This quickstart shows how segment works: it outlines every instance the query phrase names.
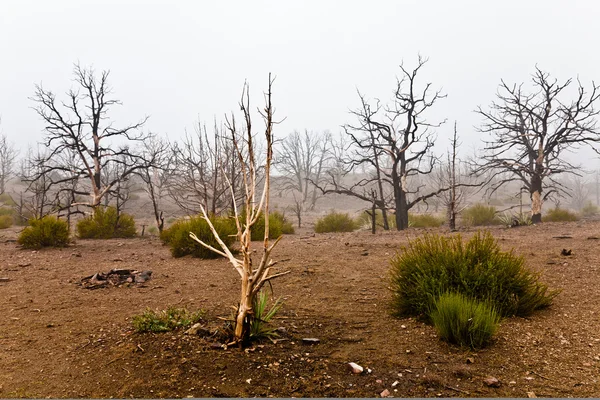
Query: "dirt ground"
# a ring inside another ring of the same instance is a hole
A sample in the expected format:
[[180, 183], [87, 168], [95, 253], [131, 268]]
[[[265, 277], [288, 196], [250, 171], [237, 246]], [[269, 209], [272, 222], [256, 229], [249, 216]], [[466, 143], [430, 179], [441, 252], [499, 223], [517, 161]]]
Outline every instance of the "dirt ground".
[[[177, 332], [161, 334], [138, 334], [133, 331], [130, 318], [147, 308], [164, 309], [171, 305], [204, 310], [213, 324], [230, 315], [231, 306], [236, 304], [239, 284], [236, 272], [223, 260], [174, 259], [156, 238], [99, 241], [79, 240], [69, 248], [36, 251], [20, 250], [12, 240], [17, 230], [0, 231], [0, 278], [10, 279], [0, 283], [0, 397], [256, 397], [378, 397], [385, 388], [395, 397], [465, 397], [494, 396], [527, 397], [529, 391], [540, 397], [599, 396], [600, 348], [600, 241], [589, 237], [600, 236], [600, 222], [579, 222], [504, 229], [490, 228], [505, 249], [515, 248], [552, 288], [563, 289], [552, 307], [526, 319], [517, 318], [504, 321], [493, 345], [475, 353], [440, 342], [432, 327], [411, 319], [395, 319], [388, 313], [389, 293], [387, 279], [390, 258], [408, 239], [424, 232], [415, 228], [404, 232], [333, 234], [313, 234], [306, 230], [286, 237], [274, 253], [280, 269], [292, 272], [273, 282], [274, 295], [286, 300], [274, 324], [286, 329], [278, 343], [264, 342], [244, 351], [236, 348], [223, 349], [210, 340]], [[76, 284], [82, 277], [114, 268], [152, 269], [152, 280], [143, 286], [85, 290]], [[346, 367], [352, 361], [366, 368], [364, 374], [352, 375]], [[501, 380], [499, 388], [487, 387], [483, 381], [489, 375]], [[320, 338], [317, 345], [302, 344], [302, 338]], [[570, 257], [560, 255], [562, 248], [573, 249]], [[567, 234], [571, 239], [552, 238]]]

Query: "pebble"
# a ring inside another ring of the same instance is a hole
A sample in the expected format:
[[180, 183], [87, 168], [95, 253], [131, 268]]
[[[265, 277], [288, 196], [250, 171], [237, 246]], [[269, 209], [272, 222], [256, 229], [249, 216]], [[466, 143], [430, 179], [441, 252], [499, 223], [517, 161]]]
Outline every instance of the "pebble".
[[500, 382], [497, 378], [493, 377], [489, 376], [491, 377], [488, 377], [483, 380], [484, 384], [488, 386], [488, 387], [492, 387], [496, 388], [500, 387], [501, 383]]
[[387, 389], [383, 390], [380, 394], [380, 397], [385, 398], [383, 397], [388, 397], [390, 394], [389, 390]]
[[354, 374], [360, 374], [364, 371], [363, 367], [353, 362], [351, 362], [347, 364], [347, 368]]

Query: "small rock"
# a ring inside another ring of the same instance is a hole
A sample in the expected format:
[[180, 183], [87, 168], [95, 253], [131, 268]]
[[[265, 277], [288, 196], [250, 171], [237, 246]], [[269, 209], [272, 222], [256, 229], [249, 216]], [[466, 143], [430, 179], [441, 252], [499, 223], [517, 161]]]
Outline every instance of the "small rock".
[[536, 394], [533, 392], [527, 392], [527, 397], [530, 398], [537, 398]]
[[4, 277], [0, 277], [0, 282], [9, 282], [10, 280], [10, 278]]
[[501, 383], [500, 382], [497, 378], [491, 376], [486, 378], [483, 381], [486, 386], [496, 388], [500, 387]]
[[361, 253], [361, 256], [368, 256], [369, 254], [369, 252], [367, 251], [365, 251]]
[[401, 329], [405, 329], [408, 327], [405, 325], [401, 325]]
[[410, 354], [411, 352], [410, 348], [409, 350], [408, 348], [405, 352], [407, 353], [405, 354]]
[[468, 357], [466, 360], [466, 364], [473, 364], [475, 363], [475, 359], [472, 357]]
[[381, 384], [384, 382], [380, 379], [378, 379], [377, 378], [376, 383]]
[[396, 387], [399, 383], [400, 382], [396, 380], [396, 381], [393, 382], [391, 386], [392, 386], [392, 388]]
[[27, 267], [33, 265], [29, 262], [25, 263], [19, 263], [18, 266], [21, 267]]
[[75, 252], [70, 255], [73, 257], [82, 257], [81, 253], [77, 252]]
[[311, 345], [320, 343], [320, 339], [316, 338], [303, 338], [302, 341], [302, 343], [306, 344], [310, 344]]
[[586, 367], [590, 367], [592, 364], [588, 362], [584, 362], [582, 365]]
[[383, 390], [380, 394], [380, 397], [384, 398], [390, 396], [390, 393], [388, 389]]
[[277, 333], [284, 334], [288, 331], [287, 330], [285, 327], [278, 327], [276, 330]]
[[353, 362], [351, 362], [347, 364], [348, 369], [354, 374], [360, 374], [364, 371], [363, 367]]
[[184, 334], [190, 335], [194, 335], [198, 334], [198, 333], [201, 328], [201, 324], [200, 323], [196, 323], [189, 328], [189, 329], [184, 332]]
[[561, 252], [561, 255], [564, 256], [571, 256], [572, 254], [572, 250], [570, 249], [568, 250], [563, 248]]

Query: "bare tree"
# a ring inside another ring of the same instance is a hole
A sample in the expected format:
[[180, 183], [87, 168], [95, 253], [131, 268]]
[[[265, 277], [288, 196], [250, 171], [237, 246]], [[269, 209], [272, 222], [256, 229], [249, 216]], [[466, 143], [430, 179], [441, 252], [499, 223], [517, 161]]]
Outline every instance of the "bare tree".
[[310, 182], [321, 183], [329, 156], [327, 148], [331, 140], [331, 135], [328, 131], [323, 134], [309, 133], [306, 129], [302, 135], [296, 130], [282, 140], [274, 162], [275, 166], [283, 176], [282, 190], [294, 193], [296, 204], [295, 211], [300, 207], [305, 210], [314, 210], [320, 191]]
[[0, 194], [3, 194], [6, 190], [6, 186], [8, 182], [15, 174], [16, 160], [18, 153], [13, 144], [9, 142], [6, 136], [0, 133]]
[[162, 200], [166, 193], [170, 177], [171, 178], [174, 156], [166, 141], [157, 138], [153, 138], [144, 143], [144, 160], [154, 160], [154, 165], [148, 164], [143, 168], [138, 170], [137, 174], [144, 183], [144, 188], [150, 199], [155, 220], [159, 233], [162, 233], [164, 226], [164, 219], [161, 207]]
[[491, 104], [489, 111], [479, 107], [477, 111], [484, 119], [480, 132], [491, 134], [491, 139], [484, 141], [485, 145], [483, 156], [473, 171], [477, 174], [496, 172], [508, 172], [509, 176], [492, 184], [489, 191], [494, 192], [508, 182], [519, 181], [528, 189], [531, 201], [531, 221], [539, 224], [542, 220], [542, 206], [544, 201], [554, 194], [566, 193], [565, 187], [556, 179], [557, 175], [575, 172], [579, 168], [563, 159], [565, 151], [583, 146], [591, 146], [600, 141], [600, 137], [596, 124], [597, 111], [595, 106], [600, 94], [593, 81], [589, 94], [577, 79], [577, 94], [571, 101], [567, 97], [567, 89], [572, 83], [571, 78], [561, 84], [537, 67], [532, 77], [533, 91], [527, 92], [522, 85], [510, 85], [501, 80], [496, 101]]
[[20, 168], [20, 179], [24, 182], [28, 183], [25, 196], [21, 192], [17, 208], [17, 212], [22, 222], [26, 221], [31, 217], [38, 219], [56, 210], [56, 197], [52, 195], [51, 190], [52, 186], [50, 177], [44, 173], [46, 169], [47, 152], [38, 147], [35, 151], [29, 147], [25, 156], [21, 161]]
[[[59, 101], [53, 92], [44, 89], [41, 85], [37, 85], [35, 94], [32, 99], [37, 105], [35, 109], [46, 124], [45, 130], [46, 134], [44, 144], [49, 148], [48, 159], [39, 178], [45, 173], [55, 186], [65, 182], [77, 180], [82, 186], [77, 195], [87, 194], [90, 200], [76, 203], [92, 207], [100, 205], [103, 198], [114, 186], [128, 178], [133, 173], [144, 165], [142, 158], [130, 145], [142, 143], [151, 135], [140, 132], [147, 118], [135, 124], [116, 129], [108, 119], [107, 113], [112, 106], [121, 104], [118, 100], [110, 98], [111, 90], [108, 84], [109, 71], [103, 71], [98, 77], [93, 69], [86, 69], [76, 64], [74, 71], [74, 81], [79, 88], [68, 92], [66, 101]], [[102, 180], [103, 171], [109, 164], [118, 165], [120, 173], [109, 180]], [[63, 163], [60, 155], [65, 152], [69, 152], [75, 156], [69, 164]]]
[[[241, 277], [241, 295], [235, 322], [234, 342], [241, 344], [248, 339], [254, 300], [264, 284], [277, 277], [289, 272], [271, 274], [271, 270], [275, 263], [270, 258], [271, 252], [281, 238], [277, 239], [273, 244], [269, 243], [269, 211], [270, 169], [273, 156], [273, 117], [272, 94], [271, 89], [273, 81], [269, 75], [269, 84], [267, 93], [265, 94], [266, 106], [261, 114], [265, 122], [266, 157], [263, 166], [264, 176], [262, 188], [262, 194], [258, 192], [260, 178], [257, 173], [258, 167], [255, 140], [252, 133], [252, 126], [249, 101], [249, 92], [247, 83], [244, 88], [240, 104], [244, 118], [245, 132], [240, 133], [233, 117], [227, 120], [227, 126], [240, 163], [244, 189], [243, 213], [245, 217], [245, 221], [240, 221], [240, 215], [234, 202], [234, 214], [237, 227], [237, 237], [240, 247], [241, 258], [237, 258], [223, 242], [211, 222], [206, 208], [201, 204], [201, 211], [221, 249], [216, 249], [197, 238], [195, 234], [190, 233], [190, 237], [206, 247], [228, 259]], [[262, 255], [259, 262], [254, 264], [252, 260], [251, 235], [252, 228], [262, 214], [264, 215], [265, 227]], [[244, 151], [240, 145], [245, 142]]]
[[[411, 71], [400, 65], [402, 74], [395, 87], [393, 105], [383, 107], [378, 100], [373, 105], [359, 92], [361, 107], [352, 113], [357, 119], [357, 125], [346, 125], [345, 130], [351, 141], [356, 156], [348, 162], [354, 167], [367, 164], [375, 173], [349, 188], [330, 179], [329, 188], [321, 188], [326, 192], [348, 194], [372, 203], [371, 188], [376, 185], [377, 204], [380, 209], [390, 208], [394, 209], [397, 229], [402, 230], [408, 227], [408, 212], [412, 207], [449, 189], [445, 187], [429, 193], [420, 193], [423, 186], [417, 182], [420, 175], [427, 175], [433, 171], [437, 158], [432, 154], [435, 138], [432, 128], [439, 127], [443, 122], [435, 124], [426, 121], [425, 114], [441, 99], [445, 97], [440, 91], [432, 91], [430, 82], [420, 89], [417, 83], [417, 75], [428, 60], [419, 57], [417, 67]], [[387, 206], [384, 185], [390, 188], [392, 203], [392, 207]], [[360, 186], [364, 190], [360, 194]]]
[[579, 211], [586, 205], [590, 191], [588, 185], [589, 182], [580, 176], [574, 175], [570, 180], [568, 187], [570, 188], [571, 207], [576, 210]]
[[[174, 155], [172, 172], [170, 175], [169, 194], [180, 208], [189, 214], [198, 214], [202, 206], [212, 214], [218, 214], [230, 209], [241, 193], [240, 165], [230, 138], [223, 133], [223, 128], [215, 122], [212, 137], [208, 134], [206, 126], [199, 121], [194, 135], [187, 135], [181, 143], [176, 143], [173, 148]], [[234, 186], [232, 191], [228, 188], [227, 179]]]

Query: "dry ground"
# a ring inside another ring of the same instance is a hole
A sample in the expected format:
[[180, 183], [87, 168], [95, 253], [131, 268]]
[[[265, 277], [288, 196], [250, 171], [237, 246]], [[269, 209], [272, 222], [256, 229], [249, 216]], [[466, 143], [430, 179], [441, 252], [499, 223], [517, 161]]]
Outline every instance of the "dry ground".
[[[376, 397], [386, 388], [395, 396], [496, 396], [527, 397], [528, 391], [540, 396], [599, 396], [600, 336], [600, 240], [588, 239], [600, 234], [600, 222], [581, 222], [492, 230], [505, 250], [514, 247], [551, 287], [563, 289], [552, 307], [526, 319], [505, 320], [493, 346], [475, 353], [441, 343], [432, 327], [411, 319], [393, 319], [387, 310], [390, 294], [386, 288], [389, 259], [408, 239], [424, 232], [414, 229], [403, 232], [310, 235], [307, 231], [286, 237], [275, 252], [281, 268], [292, 272], [273, 283], [274, 295], [285, 297], [285, 304], [275, 324], [286, 329], [279, 344], [265, 343], [246, 350], [215, 348], [211, 341], [178, 333], [138, 334], [131, 329], [131, 317], [148, 307], [161, 310], [171, 305], [204, 310], [215, 324], [218, 316], [227, 317], [238, 295], [238, 276], [225, 260], [173, 259], [156, 238], [97, 241], [79, 240], [70, 248], [29, 251], [19, 249], [10, 239], [16, 231], [0, 231], [0, 277], [11, 279], [0, 283], [0, 397], [154, 397], [219, 396]], [[152, 269], [154, 278], [143, 287], [85, 290], [75, 284], [83, 277], [113, 268]], [[352, 376], [345, 367], [352, 360], [372, 372]], [[491, 375], [502, 381], [499, 388], [486, 387], [482, 379]], [[303, 345], [301, 339], [309, 336], [321, 339], [318, 345]], [[562, 248], [573, 249], [570, 258], [559, 255]], [[572, 239], [553, 239], [553, 235], [568, 234]]]

